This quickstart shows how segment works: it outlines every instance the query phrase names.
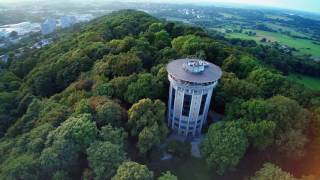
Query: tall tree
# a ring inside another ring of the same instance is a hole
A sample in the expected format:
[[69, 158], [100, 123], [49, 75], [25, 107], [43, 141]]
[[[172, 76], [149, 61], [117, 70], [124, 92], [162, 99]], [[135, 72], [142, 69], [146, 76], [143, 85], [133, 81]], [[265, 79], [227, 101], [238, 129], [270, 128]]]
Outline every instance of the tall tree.
[[142, 99], [131, 107], [128, 112], [129, 119], [127, 124], [131, 135], [138, 137], [138, 147], [140, 152], [144, 153], [151, 149], [154, 145], [158, 145], [163, 138], [167, 135], [168, 131], [167, 127], [165, 123], [165, 105], [159, 100], [153, 101], [149, 99]]
[[119, 127], [123, 124], [123, 122], [126, 118], [126, 111], [118, 104], [110, 100], [103, 104], [97, 106], [97, 110], [96, 108], [97, 113], [96, 117], [97, 125], [100, 127], [104, 126], [108, 124], [111, 124], [112, 126]]
[[90, 145], [90, 146], [87, 150], [89, 165], [93, 170], [95, 173], [95, 179], [98, 180], [108, 179], [112, 177], [115, 173], [118, 167], [126, 158], [126, 154], [122, 148], [122, 146], [116, 144], [112, 144], [112, 143], [107, 141], [103, 142], [97, 141]]
[[73, 166], [77, 164], [79, 156], [81, 152], [85, 152], [86, 148], [95, 140], [97, 133], [96, 125], [95, 125], [90, 114], [82, 114], [75, 117], [71, 117], [61, 124], [58, 128], [53, 131], [49, 133], [48, 138], [46, 144], [46, 148], [42, 152], [40, 158], [40, 162], [42, 166], [46, 172], [51, 173], [57, 170], [62, 170]]
[[242, 129], [238, 127], [232, 122], [220, 122], [214, 124], [210, 126], [209, 130], [201, 146], [201, 152], [205, 158], [208, 165], [216, 171], [217, 173], [222, 175], [226, 170], [234, 167], [238, 164], [240, 160], [244, 155], [248, 146], [248, 140], [245, 133]]

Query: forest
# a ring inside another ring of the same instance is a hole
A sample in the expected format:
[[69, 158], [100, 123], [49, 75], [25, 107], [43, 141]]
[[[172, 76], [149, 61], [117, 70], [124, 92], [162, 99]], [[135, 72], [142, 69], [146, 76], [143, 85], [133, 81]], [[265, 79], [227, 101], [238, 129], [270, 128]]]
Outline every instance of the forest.
[[[0, 71], [0, 179], [8, 180], [17, 179], [29, 180], [38, 179], [51, 179], [55, 180], [68, 179], [100, 180], [104, 179], [121, 180], [175, 180], [181, 178], [172, 171], [158, 172], [156, 168], [148, 166], [157, 150], [170, 132], [166, 124], [166, 106], [169, 83], [167, 79], [166, 64], [176, 58], [194, 57], [206, 60], [223, 68], [223, 76], [212, 99], [212, 110], [223, 115], [223, 119], [219, 122], [211, 124], [204, 130], [205, 137], [200, 148], [202, 156], [211, 172], [222, 177], [236, 169], [241, 160], [251, 152], [260, 152], [266, 155], [268, 160], [255, 169], [254, 173], [246, 175], [248, 179], [255, 180], [267, 179], [302, 180], [315, 180], [319, 178], [320, 156], [320, 92], [309, 89], [286, 78], [285, 74], [291, 71], [298, 71], [297, 67], [312, 66], [312, 64], [298, 62], [299, 58], [294, 59], [277, 49], [271, 49], [248, 41], [238, 40], [229, 41], [209, 34], [201, 28], [157, 19], [143, 12], [132, 10], [121, 10], [80, 25], [74, 32], [62, 34], [56, 42], [41, 49], [29, 51], [18, 57], [12, 56], [9, 61]], [[303, 68], [300, 73], [319, 76], [318, 66], [313, 68]], [[170, 149], [183, 157], [183, 144], [173, 144]], [[280, 158], [282, 162], [276, 161]]]

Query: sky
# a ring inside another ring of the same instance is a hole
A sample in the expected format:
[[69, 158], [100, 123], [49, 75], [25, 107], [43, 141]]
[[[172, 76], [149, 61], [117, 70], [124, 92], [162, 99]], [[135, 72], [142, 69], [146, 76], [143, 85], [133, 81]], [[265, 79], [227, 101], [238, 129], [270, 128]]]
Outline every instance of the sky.
[[[272, 7], [282, 8], [287, 9], [291, 9], [305, 11], [314, 12], [320, 14], [320, 0], [119, 0], [122, 1], [143, 2], [151, 2], [172, 3], [195, 3], [193, 4], [202, 3], [235, 3], [243, 5], [254, 5]], [[0, 0], [0, 3], [13, 2], [17, 2], [26, 1], [30, 2], [45, 1], [53, 1], [51, 0]], [[95, 0], [98, 1], [104, 2], [113, 1], [118, 1], [116, 0]], [[87, 0], [66, 0], [69, 1], [89, 1]]]
[[320, 0], [138, 0], [136, 1], [141, 1], [156, 2], [154, 1], [160, 2], [181, 3], [230, 3], [234, 3], [244, 5], [256, 5], [261, 6], [274, 7], [288, 9], [300, 10], [305, 11], [314, 12], [320, 14]]

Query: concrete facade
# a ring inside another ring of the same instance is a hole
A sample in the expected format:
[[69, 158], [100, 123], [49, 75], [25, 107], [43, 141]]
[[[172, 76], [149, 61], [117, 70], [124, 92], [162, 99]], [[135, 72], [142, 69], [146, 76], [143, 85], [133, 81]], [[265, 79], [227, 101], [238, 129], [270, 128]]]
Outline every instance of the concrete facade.
[[[201, 134], [202, 127], [206, 123], [212, 95], [214, 89], [217, 85], [222, 73], [220, 68], [210, 63], [203, 61], [195, 59], [182, 59], [175, 62], [169, 63], [167, 67], [168, 72], [168, 76], [170, 83], [168, 103], [168, 126], [174, 131], [180, 135], [187, 136], [197, 136]], [[178, 68], [182, 68], [189, 74], [182, 73], [176, 74]], [[203, 76], [208, 76], [206, 83], [203, 80]], [[215, 71], [215, 74], [212, 73], [206, 74], [205, 71], [211, 72]], [[195, 62], [197, 64], [192, 64]]]

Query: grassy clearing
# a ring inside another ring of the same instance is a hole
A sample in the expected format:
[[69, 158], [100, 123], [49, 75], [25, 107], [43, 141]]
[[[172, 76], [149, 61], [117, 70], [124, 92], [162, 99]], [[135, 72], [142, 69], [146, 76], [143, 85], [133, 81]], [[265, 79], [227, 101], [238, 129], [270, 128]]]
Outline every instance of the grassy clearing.
[[311, 89], [320, 91], [320, 78], [316, 78], [303, 75], [299, 74], [289, 74], [291, 75], [287, 76], [289, 79], [298, 83], [302, 84], [306, 87]]

